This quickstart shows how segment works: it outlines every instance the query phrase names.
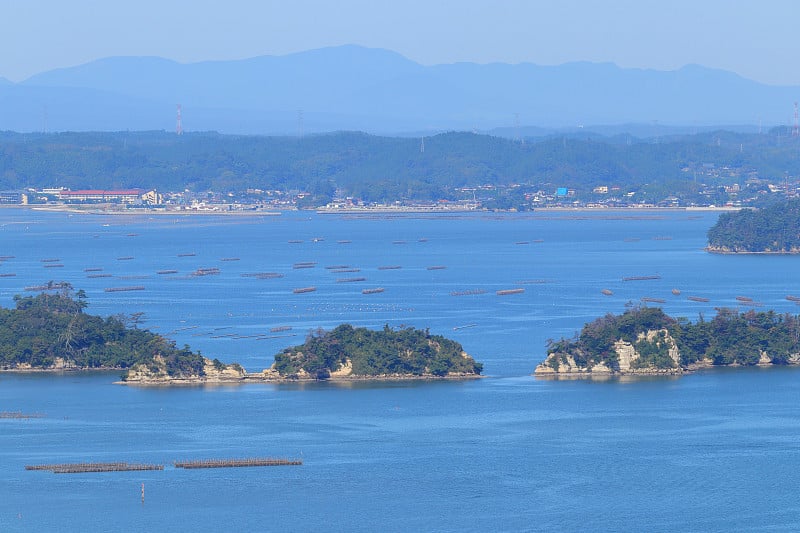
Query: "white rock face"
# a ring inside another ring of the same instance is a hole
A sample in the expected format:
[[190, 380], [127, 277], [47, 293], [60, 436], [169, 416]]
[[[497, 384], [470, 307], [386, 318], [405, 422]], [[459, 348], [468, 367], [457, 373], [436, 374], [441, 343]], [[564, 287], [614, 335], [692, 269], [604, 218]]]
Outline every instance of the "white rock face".
[[125, 381], [129, 382], [150, 383], [165, 381], [170, 379], [166, 372], [166, 364], [162, 356], [158, 355], [154, 357], [152, 368], [144, 364], [138, 364], [129, 369], [126, 376]]
[[640, 357], [640, 353], [636, 352], [632, 344], [621, 341], [617, 341], [614, 346], [616, 352], [619, 358], [619, 366], [620, 372], [629, 372], [631, 369], [631, 364]]
[[177, 380], [168, 375], [166, 371], [166, 363], [162, 356], [155, 356], [152, 365], [138, 364], [129, 369], [125, 382], [146, 383], [161, 383], [177, 381], [188, 381], [201, 383], [230, 382], [242, 379], [246, 376], [245, 371], [237, 365], [228, 365], [224, 368], [218, 369], [210, 359], [204, 357], [204, 376], [185, 376]]
[[[562, 361], [560, 357], [556, 359], [557, 355], [553, 354], [544, 362], [537, 366], [534, 373], [537, 375], [551, 375], [553, 376], [562, 374], [567, 375], [587, 374], [591, 372], [591, 369], [582, 368], [577, 365], [573, 356], [568, 354], [565, 356], [566, 362]], [[553, 368], [551, 362], [555, 360], [559, 361], [557, 368]]]
[[[635, 362], [642, 356], [635, 349], [633, 344], [619, 340], [613, 345], [619, 360], [619, 370], [615, 371], [602, 362], [588, 368], [582, 368], [577, 365], [573, 356], [568, 354], [563, 362], [561, 354], [552, 354], [542, 363], [538, 365], [534, 373], [541, 376], [574, 375], [642, 374], [681, 373], [680, 356], [676, 343], [667, 330], [650, 330], [645, 333], [640, 333], [636, 342], [644, 339], [652, 341], [663, 332], [664, 340], [668, 346], [668, 353], [674, 364], [674, 369], [660, 369], [652, 366], [640, 368], [635, 368]], [[557, 368], [553, 368], [552, 362], [558, 360]]]
[[337, 370], [331, 373], [331, 377], [346, 377], [352, 375], [353, 369], [352, 363], [350, 359], [347, 359], [345, 363]]
[[226, 365], [226, 367], [221, 369], [217, 369], [213, 362], [205, 357], [204, 359], [204, 369], [206, 381], [212, 382], [215, 381], [230, 381], [244, 378], [246, 373], [239, 365]]
[[[633, 363], [641, 357], [632, 344], [621, 341], [617, 341], [614, 346], [619, 358], [619, 373], [643, 372], [651, 372], [659, 369], [650, 369], [646, 368], [640, 369], [634, 368]], [[664, 333], [664, 341], [669, 345], [668, 353], [676, 369], [680, 367], [680, 357], [678, 349], [674, 340], [666, 329], [660, 330], [650, 330], [646, 333], [640, 333], [636, 341], [646, 340], [652, 342], [659, 334]]]

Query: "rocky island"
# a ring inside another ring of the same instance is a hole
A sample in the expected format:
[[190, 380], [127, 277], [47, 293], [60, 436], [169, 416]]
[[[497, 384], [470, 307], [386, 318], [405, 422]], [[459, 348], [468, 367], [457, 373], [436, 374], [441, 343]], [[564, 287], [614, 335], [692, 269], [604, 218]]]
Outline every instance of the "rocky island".
[[319, 380], [439, 379], [479, 377], [483, 367], [466, 353], [459, 343], [423, 330], [408, 328], [393, 329], [387, 326], [379, 332], [344, 324], [330, 331], [319, 329], [309, 334], [304, 344], [286, 349], [276, 355], [274, 365], [260, 372], [248, 373], [237, 363], [226, 364], [194, 352], [187, 346], [179, 349], [173, 341], [144, 329], [128, 326], [126, 317], [119, 315], [105, 318], [84, 313], [87, 303], [83, 290], [74, 294], [70, 283], [50, 283], [36, 296], [15, 296], [15, 309], [0, 309], [0, 371], [122, 370], [122, 383], [139, 384], [181, 384]]
[[709, 229], [707, 251], [714, 253], [731, 254], [800, 254], [800, 199], [793, 199], [774, 203], [761, 209], [747, 209], [721, 214], [716, 224]]
[[716, 317], [708, 322], [701, 316], [696, 323], [669, 317], [659, 308], [640, 307], [626, 311], [621, 315], [609, 314], [585, 325], [575, 338], [548, 342], [547, 358], [534, 370], [537, 377], [604, 377], [634, 375], [678, 375], [701, 368], [717, 366], [800, 365], [800, 317], [793, 315], [749, 311], [742, 313], [728, 309], [719, 309]]
[[165, 361], [158, 357], [152, 362], [135, 365], [124, 377], [124, 382], [130, 384], [230, 383], [241, 382], [273, 382], [339, 380], [464, 379], [480, 377], [482, 365], [469, 356], [457, 342], [410, 327], [395, 329], [386, 326], [380, 331], [373, 331], [366, 328], [356, 328], [348, 324], [343, 324], [330, 331], [319, 329], [309, 334], [304, 344], [285, 349], [275, 356], [275, 361], [271, 367], [260, 372], [248, 373], [236, 364], [228, 365], [206, 359], [201, 370], [191, 375], [174, 376], [169, 373]]
[[288, 348], [276, 355], [271, 371], [285, 377], [297, 378], [312, 377], [316, 379], [324, 379], [336, 377], [386, 378], [399, 377], [425, 377], [429, 378], [460, 377], [478, 377], [482, 370], [482, 364], [478, 363], [463, 350], [461, 344], [439, 335], [433, 335], [427, 330], [421, 330], [410, 327], [394, 329], [386, 325], [380, 332], [344, 324], [330, 331], [320, 329], [309, 335], [303, 345]]

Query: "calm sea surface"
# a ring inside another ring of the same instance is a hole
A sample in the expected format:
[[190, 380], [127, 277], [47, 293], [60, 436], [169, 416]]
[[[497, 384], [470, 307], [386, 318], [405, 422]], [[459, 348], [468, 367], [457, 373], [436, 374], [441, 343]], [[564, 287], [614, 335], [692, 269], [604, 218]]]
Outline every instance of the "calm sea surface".
[[[144, 313], [141, 325], [225, 362], [238, 361], [251, 371], [266, 368], [283, 347], [301, 343], [310, 330], [346, 322], [373, 328], [410, 325], [458, 340], [483, 366], [487, 379], [466, 382], [274, 385], [167, 388], [139, 388], [114, 385], [117, 373], [50, 375], [0, 374], [0, 410], [44, 414], [43, 419], [0, 419], [0, 531], [246, 531], [373, 530], [390, 531], [699, 531], [800, 530], [800, 501], [794, 496], [800, 479], [800, 369], [726, 369], [679, 378], [597, 383], [541, 381], [529, 375], [544, 357], [546, 339], [573, 335], [584, 323], [646, 297], [664, 299], [663, 308], [672, 316], [714, 316], [714, 307], [737, 307], [739, 295], [780, 312], [799, 312], [786, 294], [800, 295], [799, 257], [720, 256], [703, 253], [706, 231], [717, 219], [716, 213], [630, 212], [372, 216], [345, 216], [292, 213], [263, 217], [73, 215], [3, 208], [0, 212], [0, 256], [14, 256], [0, 263], [0, 289], [0, 306], [11, 307], [14, 294], [35, 294], [24, 287], [63, 280], [88, 293], [90, 314]], [[165, 464], [165, 471], [58, 475], [24, 470], [26, 464], [117, 460]], [[305, 463], [298, 467], [180, 470], [171, 467], [174, 460], [262, 456], [300, 457]], [[190, 276], [194, 270], [219, 268], [218, 275]], [[523, 294], [496, 296], [496, 290], [524, 288]], [[133, 286], [144, 290], [105, 293], [106, 288]], [[246, 274], [275, 272], [283, 276], [264, 280]], [[293, 289], [314, 286], [317, 291], [293, 295]], [[379, 287], [383, 293], [363, 295], [361, 289]], [[708, 304], [689, 301], [688, 295], [709, 298]], [[622, 281], [639, 275], [658, 279]]]

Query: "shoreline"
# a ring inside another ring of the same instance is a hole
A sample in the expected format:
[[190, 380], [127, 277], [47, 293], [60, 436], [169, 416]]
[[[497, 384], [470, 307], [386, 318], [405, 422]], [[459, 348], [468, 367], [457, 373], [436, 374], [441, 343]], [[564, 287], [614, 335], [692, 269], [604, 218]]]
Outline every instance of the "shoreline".
[[603, 206], [550, 206], [548, 207], [535, 207], [528, 211], [489, 209], [481, 208], [477, 209], [461, 208], [389, 207], [373, 207], [328, 209], [322, 208], [310, 209], [319, 214], [403, 214], [407, 213], [414, 214], [483, 213], [517, 213], [528, 214], [538, 212], [619, 212], [644, 211], [675, 212], [722, 212], [737, 211], [743, 209], [742, 207], [693, 206], [677, 207], [641, 206], [615, 206], [611, 207]]
[[294, 211], [294, 209], [276, 210], [201, 210], [157, 208], [123, 209], [112, 208], [109, 204], [96, 204], [84, 206], [34, 204], [30, 205], [4, 205], [3, 208], [11, 208], [28, 209], [33, 211], [78, 214], [85, 215], [109, 215], [130, 216], [155, 215], [164, 216], [168, 215], [177, 216], [244, 216], [248, 217], [281, 216], [282, 211]]
[[738, 207], [689, 206], [685, 207], [632, 206], [607, 207], [603, 206], [559, 207], [536, 207], [529, 211], [477, 209], [464, 208], [390, 207], [376, 207], [329, 209], [321, 208], [302, 209], [292, 208], [264, 210], [215, 210], [177, 209], [163, 208], [119, 209], [117, 205], [107, 204], [75, 205], [59, 204], [15, 204], [13, 205], [0, 205], [0, 209], [25, 209], [34, 211], [91, 215], [109, 215], [132, 216], [151, 215], [168, 216], [232, 216], [253, 217], [280, 216], [285, 212], [313, 212], [320, 215], [417, 214], [445, 215], [449, 214], [486, 213], [506, 213], [510, 214], [544, 212], [584, 212], [588, 213], [607, 212], [641, 212], [645, 211], [666, 212], [728, 212], [743, 209]]
[[[212, 377], [178, 378], [127, 381], [118, 379], [111, 384], [147, 388], [215, 386], [232, 386], [256, 384], [263, 385], [307, 385], [312, 383], [338, 385], [378, 383], [428, 382], [469, 381], [490, 379], [494, 376], [475, 374], [456, 374], [444, 376], [424, 375], [341, 376], [333, 376], [327, 379], [305, 378], [288, 378], [251, 374], [241, 378]], [[784, 369], [800, 369], [800, 362], [786, 364], [760, 363], [752, 365], [731, 364], [727, 365], [701, 364], [694, 364], [689, 367], [674, 369], [641, 370], [633, 372], [595, 372], [585, 371], [563, 372], [534, 372], [513, 377], [529, 377], [536, 380], [551, 381], [570, 381], [581, 380], [604, 381], [633, 381], [660, 378], [676, 379], [702, 372]], [[60, 369], [48, 368], [12, 369], [0, 369], [0, 379], [3, 374], [22, 375], [110, 374], [115, 372], [128, 370], [123, 368], [97, 368], [84, 369], [78, 368]]]
[[800, 251], [738, 251], [709, 247], [703, 249], [708, 253], [720, 255], [766, 255], [785, 256], [800, 255]]
[[710, 371], [745, 370], [757, 369], [800, 368], [800, 361], [779, 364], [770, 362], [761, 362], [751, 365], [745, 365], [738, 363], [734, 363], [723, 365], [716, 365], [709, 361], [694, 363], [686, 367], [667, 369], [648, 368], [622, 372], [618, 371], [608, 371], [593, 372], [588, 370], [566, 371], [558, 372], [545, 370], [540, 372], [539, 368], [545, 363], [540, 364], [531, 376], [536, 379], [555, 381], [560, 380], [575, 380], [584, 379], [600, 381], [615, 380], [633, 381], [638, 379], [657, 378], [671, 378], [675, 379], [684, 376]]
[[[451, 374], [443, 376], [427, 375], [399, 375], [359, 376], [334, 376], [324, 379], [305, 377], [294, 378], [271, 375], [264, 375], [260, 372], [248, 373], [241, 377], [210, 376], [201, 376], [185, 378], [161, 378], [138, 380], [116, 380], [113, 384], [140, 386], [180, 386], [213, 385], [258, 384], [311, 383], [365, 383], [372, 382], [437, 381], [460, 381], [482, 379], [488, 377], [480, 374]], [[58, 375], [69, 374], [109, 374], [119, 372], [124, 372], [130, 369], [118, 367], [86, 368], [76, 368], [0, 368], [0, 377], [4, 374]]]
[[123, 380], [115, 381], [114, 384], [131, 386], [152, 387], [185, 386], [227, 385], [266, 384], [297, 384], [320, 383], [345, 384], [350, 383], [379, 383], [417, 381], [423, 382], [440, 381], [462, 381], [482, 379], [487, 377], [479, 374], [455, 374], [443, 376], [425, 375], [392, 375], [370, 376], [333, 376], [325, 379], [309, 378], [295, 378], [268, 376], [263, 376], [256, 374], [250, 374], [240, 378], [211, 377], [175, 378], [144, 380]]
[[10, 374], [67, 374], [84, 373], [88, 374], [95, 373], [99, 374], [104, 373], [123, 372], [127, 370], [126, 368], [106, 367], [101, 368], [0, 368], [0, 376], [7, 373]]

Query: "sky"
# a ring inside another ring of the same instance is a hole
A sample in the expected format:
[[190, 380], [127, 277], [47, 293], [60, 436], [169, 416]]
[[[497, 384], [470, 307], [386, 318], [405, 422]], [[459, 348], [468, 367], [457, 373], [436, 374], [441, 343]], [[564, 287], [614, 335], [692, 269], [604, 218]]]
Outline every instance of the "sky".
[[750, 79], [773, 85], [800, 85], [799, 40], [800, 2], [793, 0], [304, 0], [0, 0], [0, 76], [17, 83], [38, 72], [81, 64], [108, 56], [158, 56], [186, 63], [210, 60], [242, 59], [262, 55], [280, 55], [329, 46], [353, 44], [396, 51], [414, 61], [427, 65], [458, 62], [559, 64], [575, 61], [612, 62], [622, 67], [673, 70], [690, 63], [731, 71]]

